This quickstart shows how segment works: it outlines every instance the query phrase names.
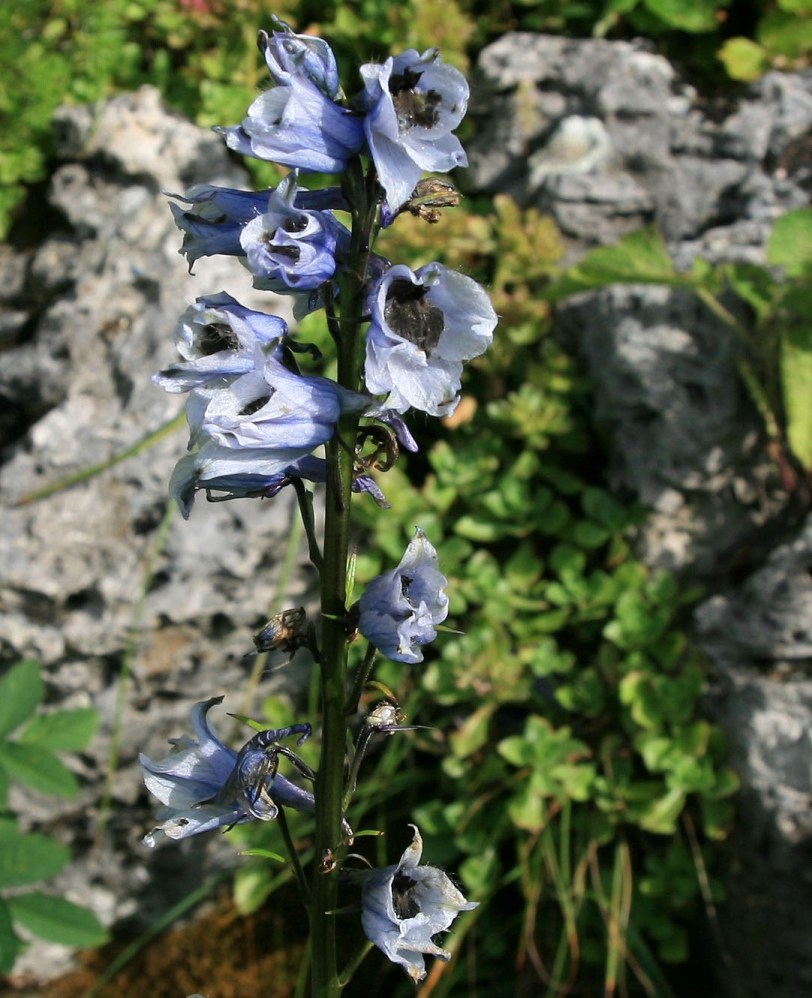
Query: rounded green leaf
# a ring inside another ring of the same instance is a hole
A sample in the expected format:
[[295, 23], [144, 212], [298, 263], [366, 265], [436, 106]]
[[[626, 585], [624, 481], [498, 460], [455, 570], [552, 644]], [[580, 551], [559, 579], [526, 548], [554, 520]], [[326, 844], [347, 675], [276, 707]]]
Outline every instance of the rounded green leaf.
[[50, 714], [41, 714], [33, 717], [20, 734], [19, 741], [26, 744], [43, 746], [52, 750], [73, 751], [80, 751], [86, 748], [95, 733], [98, 723], [98, 712], [93, 708], [79, 708], [71, 710], [60, 710]]
[[107, 932], [92, 912], [62, 898], [30, 892], [7, 900], [13, 920], [41, 938], [68, 946], [85, 948], [99, 946], [107, 940]]
[[33, 713], [43, 696], [44, 690], [38, 662], [27, 660], [16, 664], [0, 678], [0, 736], [8, 734]]
[[12, 742], [0, 743], [0, 765], [11, 778], [25, 784], [40, 793], [68, 798], [75, 796], [78, 791], [78, 785], [74, 776], [51, 751], [40, 746], [28, 746]]
[[67, 847], [46, 836], [35, 833], [21, 834], [15, 830], [12, 834], [3, 836], [0, 840], [0, 888], [14, 887], [38, 882], [55, 875], [65, 866], [69, 858], [69, 851]]

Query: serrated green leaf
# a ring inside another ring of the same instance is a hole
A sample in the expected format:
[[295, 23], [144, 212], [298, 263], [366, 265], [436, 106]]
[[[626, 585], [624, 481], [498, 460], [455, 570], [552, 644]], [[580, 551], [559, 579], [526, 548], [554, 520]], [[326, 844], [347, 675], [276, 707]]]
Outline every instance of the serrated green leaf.
[[11, 732], [33, 713], [43, 696], [44, 688], [40, 673], [40, 665], [31, 659], [14, 664], [0, 679], [0, 737]]
[[812, 208], [800, 208], [781, 216], [775, 223], [767, 245], [767, 258], [770, 265], [782, 267], [788, 276], [799, 276], [812, 265]]
[[14, 920], [34, 934], [50, 941], [73, 947], [88, 948], [102, 945], [107, 939], [107, 932], [92, 912], [62, 898], [36, 893], [28, 893], [9, 899], [8, 904]]
[[49, 714], [34, 716], [20, 733], [18, 741], [24, 744], [42, 746], [52, 750], [80, 751], [87, 747], [95, 734], [99, 718], [98, 711], [93, 708], [80, 708], [71, 710], [62, 710]]
[[35, 833], [24, 834], [17, 832], [12, 836], [4, 835], [0, 841], [0, 888], [14, 887], [38, 882], [57, 874], [69, 860], [69, 851], [67, 847], [46, 836]]
[[0, 975], [10, 975], [17, 957], [26, 945], [16, 934], [13, 929], [11, 913], [7, 904], [0, 897]]
[[26, 746], [12, 742], [0, 743], [0, 765], [10, 777], [41, 793], [70, 799], [78, 793], [78, 783], [69, 769], [48, 749], [38, 746]]

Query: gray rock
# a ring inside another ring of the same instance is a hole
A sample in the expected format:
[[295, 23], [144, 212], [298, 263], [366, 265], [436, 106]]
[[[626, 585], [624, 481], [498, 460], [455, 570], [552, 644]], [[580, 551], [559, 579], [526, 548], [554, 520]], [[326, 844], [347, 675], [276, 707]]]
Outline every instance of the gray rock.
[[[77, 800], [61, 801], [15, 790], [11, 802], [27, 827], [41, 828], [71, 844], [77, 859], [50, 887], [92, 908], [108, 925], [129, 917], [142, 924], [200, 882], [202, 871], [232, 860], [234, 849], [217, 835], [172, 851], [171, 862], [140, 844], [155, 820], [136, 763], [137, 752], [165, 755], [168, 738], [186, 732], [193, 702], [225, 693], [219, 731], [240, 737], [224, 710], [259, 714], [260, 696], [300, 688], [305, 667], [266, 675], [250, 698], [248, 679], [254, 665], [252, 633], [275, 609], [310, 601], [311, 575], [300, 570], [277, 591], [294, 509], [289, 495], [267, 502], [199, 503], [189, 524], [166, 512], [168, 476], [187, 446], [184, 428], [95, 477], [33, 504], [15, 505], [26, 494], [121, 453], [180, 413], [183, 401], [153, 386], [150, 375], [175, 357], [172, 334], [179, 315], [195, 296], [227, 290], [244, 303], [290, 316], [286, 300], [252, 291], [249, 276], [235, 259], [201, 260], [190, 278], [162, 188], [180, 192], [199, 180], [249, 188], [247, 177], [231, 162], [219, 138], [164, 111], [155, 90], [147, 88], [94, 109], [69, 108], [58, 115], [64, 161], [52, 178], [50, 199], [66, 220], [65, 228], [28, 255], [0, 254], [2, 296], [14, 306], [0, 376], [0, 397], [8, 411], [0, 488], [5, 528], [0, 537], [0, 663], [28, 655], [42, 662], [49, 702], [70, 705], [96, 704], [102, 715], [101, 731], [88, 752], [71, 760], [84, 789]], [[66, 968], [70, 954], [35, 943], [18, 964], [18, 971], [55, 974]], [[98, 811], [112, 752], [118, 756], [106, 815]], [[105, 832], [93, 846], [102, 816]]]
[[[471, 113], [476, 126], [469, 150], [471, 168], [466, 181], [477, 190], [509, 192], [522, 205], [534, 204], [551, 215], [570, 238], [584, 244], [612, 242], [644, 222], [656, 222], [671, 243], [694, 239], [709, 228], [750, 217], [763, 219], [762, 244], [770, 221], [788, 209], [808, 203], [809, 156], [791, 156], [793, 145], [803, 141], [812, 126], [812, 77], [772, 73], [746, 91], [741, 100], [725, 104], [704, 100], [665, 60], [639, 44], [515, 33], [506, 35], [483, 51], [478, 63]], [[527, 164], [554, 142], [561, 123], [571, 116], [586, 116], [603, 123], [611, 153], [597, 160], [585, 175], [561, 174], [574, 184], [549, 176], [540, 185]]]

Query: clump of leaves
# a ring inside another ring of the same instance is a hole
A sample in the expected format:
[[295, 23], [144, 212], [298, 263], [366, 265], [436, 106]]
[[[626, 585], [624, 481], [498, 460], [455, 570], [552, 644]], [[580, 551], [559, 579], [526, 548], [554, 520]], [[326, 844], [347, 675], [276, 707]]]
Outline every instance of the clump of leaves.
[[22, 890], [58, 874], [70, 860], [68, 847], [45, 834], [20, 831], [15, 815], [9, 809], [8, 793], [11, 780], [42, 794], [70, 798], [77, 795], [79, 788], [74, 776], [56, 753], [84, 750], [93, 737], [98, 721], [98, 714], [92, 707], [43, 713], [39, 709], [45, 692], [38, 663], [25, 660], [12, 667], [0, 680], [0, 973], [9, 974], [25, 943], [15, 931], [15, 925], [47, 940], [74, 947], [94, 947], [106, 941], [106, 932], [92, 912], [63, 898], [29, 889]]
[[[357, 561], [358, 577], [368, 579], [399, 554], [417, 523], [438, 548], [455, 618], [419, 674], [397, 663], [383, 663], [375, 674], [400, 697], [410, 719], [436, 731], [387, 748], [380, 760], [390, 774], [395, 754], [414, 776], [389, 799], [387, 821], [398, 822], [397, 805], [439, 846], [439, 862], [458, 863], [468, 891], [484, 903], [476, 919], [478, 984], [497, 987], [517, 962], [532, 988], [544, 980], [551, 996], [578, 990], [613, 992], [630, 975], [647, 994], [669, 995], [664, 965], [686, 961], [691, 927], [719, 885], [703, 869], [729, 828], [736, 778], [726, 766], [722, 734], [701, 716], [704, 664], [681, 627], [698, 594], [636, 561], [630, 545], [645, 511], [611, 492], [602, 480], [601, 449], [591, 423], [588, 386], [575, 363], [550, 336], [549, 307], [558, 297], [634, 274], [634, 280], [679, 280], [656, 234], [642, 232], [618, 249], [597, 249], [579, 267], [560, 273], [561, 243], [550, 221], [498, 197], [492, 208], [454, 214], [430, 245], [442, 247], [442, 259], [489, 285], [498, 314], [508, 316], [488, 357], [469, 366], [459, 411], [438, 429], [429, 450], [386, 474], [381, 483], [394, 509], [368, 522], [372, 537]], [[414, 264], [425, 262], [429, 235], [416, 224], [406, 237]], [[377, 804], [388, 788], [373, 777], [362, 790]]]

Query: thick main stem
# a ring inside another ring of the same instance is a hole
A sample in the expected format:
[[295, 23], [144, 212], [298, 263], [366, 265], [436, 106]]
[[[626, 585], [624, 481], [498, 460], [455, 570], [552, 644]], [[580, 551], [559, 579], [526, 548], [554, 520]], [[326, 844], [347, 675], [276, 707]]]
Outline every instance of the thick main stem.
[[[336, 435], [327, 446], [327, 474], [321, 598], [322, 602], [321, 685], [323, 719], [321, 756], [315, 788], [316, 806], [315, 854], [311, 904], [312, 998], [336, 998], [341, 989], [337, 967], [335, 915], [338, 881], [336, 862], [340, 848], [347, 722], [345, 713], [347, 660], [346, 593], [353, 463], [359, 416], [350, 414], [341, 417]], [[361, 380], [360, 341], [364, 283], [369, 252], [370, 212], [360, 160], [349, 165], [344, 186], [353, 214], [351, 260], [340, 282], [340, 316], [336, 337], [339, 385], [357, 391]]]

